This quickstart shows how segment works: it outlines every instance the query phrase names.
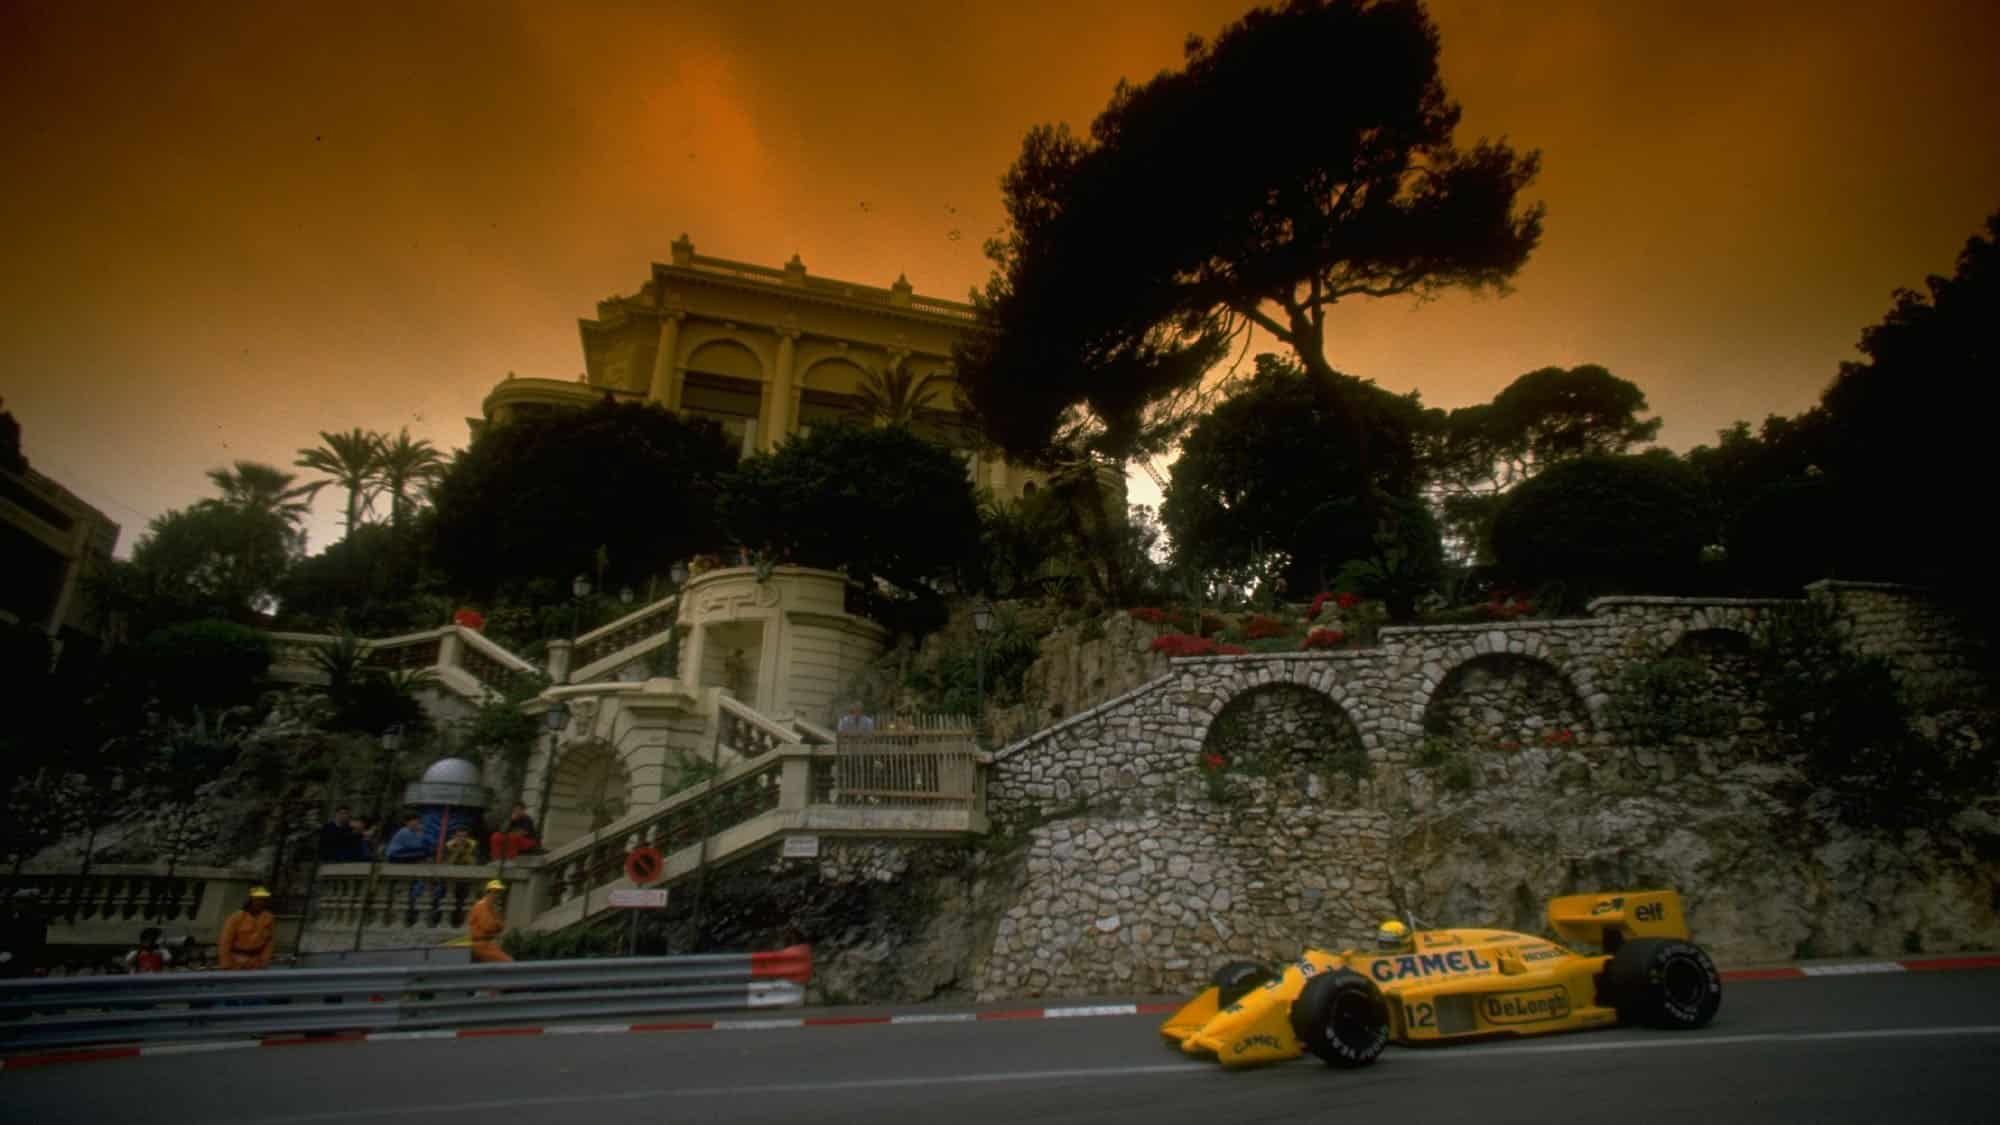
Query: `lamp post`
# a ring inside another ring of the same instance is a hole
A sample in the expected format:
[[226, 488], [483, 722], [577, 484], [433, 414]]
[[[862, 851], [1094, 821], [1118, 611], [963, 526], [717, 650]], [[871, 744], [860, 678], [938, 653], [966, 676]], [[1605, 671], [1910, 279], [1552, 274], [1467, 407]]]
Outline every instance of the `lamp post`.
[[978, 713], [975, 717], [975, 737], [983, 743], [985, 700], [985, 653], [987, 638], [993, 622], [993, 612], [990, 603], [982, 598], [974, 605], [973, 618], [976, 634], [976, 677]]
[[572, 582], [573, 608], [571, 638], [572, 646], [572, 660], [574, 660], [574, 646], [580, 633], [581, 613], [584, 602], [593, 591], [588, 576], [580, 574]]
[[[376, 802], [374, 819], [371, 823], [379, 827], [385, 815], [384, 808], [396, 753], [400, 749], [402, 738], [402, 726], [398, 724], [387, 729], [380, 737], [382, 753], [382, 775]], [[360, 908], [357, 912], [353, 949], [358, 952], [362, 947], [364, 931], [378, 878], [381, 860], [381, 847], [370, 847], [370, 870]]]

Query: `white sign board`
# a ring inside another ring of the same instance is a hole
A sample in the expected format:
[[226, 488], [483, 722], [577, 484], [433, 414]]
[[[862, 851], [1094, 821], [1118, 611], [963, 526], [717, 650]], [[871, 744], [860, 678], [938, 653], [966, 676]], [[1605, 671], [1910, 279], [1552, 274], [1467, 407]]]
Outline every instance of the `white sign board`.
[[783, 841], [783, 858], [817, 858], [820, 851], [820, 839], [816, 836], [789, 836]]
[[668, 902], [668, 892], [665, 888], [655, 889], [631, 888], [633, 889], [613, 889], [610, 893], [610, 905], [615, 908], [661, 909], [666, 907]]

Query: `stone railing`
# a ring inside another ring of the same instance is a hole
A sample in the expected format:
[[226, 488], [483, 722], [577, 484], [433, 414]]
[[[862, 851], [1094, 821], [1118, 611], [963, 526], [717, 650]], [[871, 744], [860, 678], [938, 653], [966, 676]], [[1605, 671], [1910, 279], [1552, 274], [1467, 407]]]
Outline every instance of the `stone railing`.
[[120, 934], [133, 923], [188, 924], [222, 906], [224, 914], [233, 909], [258, 875], [253, 871], [204, 867], [181, 867], [169, 877], [165, 864], [150, 865], [96, 865], [87, 873], [24, 872], [18, 886], [33, 890], [45, 916], [71, 924], [107, 923], [120, 927]]
[[[465, 698], [477, 701], [493, 696], [514, 695], [540, 681], [541, 671], [475, 631], [453, 624], [426, 631], [377, 640], [360, 640], [361, 660], [366, 667], [401, 671], [427, 668], [435, 671], [441, 684]], [[340, 638], [327, 634], [271, 633], [274, 675], [281, 678], [313, 680], [319, 673], [312, 654], [339, 644]]]
[[362, 642], [363, 660], [365, 666], [398, 670], [437, 667], [441, 662], [441, 652], [445, 630], [440, 630], [391, 638], [383, 640]]
[[446, 644], [441, 655], [457, 657], [457, 667], [479, 684], [503, 695], [516, 696], [539, 684], [544, 678], [541, 671], [494, 642], [478, 631], [454, 625], [449, 628], [458, 641], [457, 645]]
[[[346, 863], [322, 865], [318, 872], [311, 915], [307, 923], [302, 948], [309, 952], [356, 948], [357, 934], [363, 949], [407, 948], [442, 944], [465, 934], [468, 912], [481, 896], [486, 882], [501, 874], [495, 865], [391, 864]], [[511, 881], [528, 872], [516, 865], [508, 876]]]
[[[250, 887], [265, 882], [268, 873], [252, 869], [179, 866], [169, 876], [167, 863], [141, 865], [99, 864], [84, 872], [27, 869], [20, 876], [19, 887], [32, 890], [48, 928], [43, 967], [67, 966], [70, 971], [101, 971], [108, 966], [107, 956], [132, 948], [142, 927], [159, 926], [171, 940], [192, 936], [197, 946], [194, 965], [210, 955], [226, 917], [241, 906]], [[280, 950], [292, 948], [294, 917], [303, 905], [293, 896], [281, 896], [273, 905], [279, 916]]]
[[963, 728], [949, 727], [907, 732], [887, 732], [840, 736], [831, 752], [819, 751], [812, 760], [812, 805], [905, 808], [975, 807], [980, 799], [980, 767], [987, 759], [977, 748], [974, 731], [968, 723]]
[[571, 658], [574, 671], [569, 677], [570, 682], [585, 682], [610, 674], [622, 665], [665, 642], [675, 622], [679, 609], [679, 597], [674, 595], [655, 602], [577, 638]]

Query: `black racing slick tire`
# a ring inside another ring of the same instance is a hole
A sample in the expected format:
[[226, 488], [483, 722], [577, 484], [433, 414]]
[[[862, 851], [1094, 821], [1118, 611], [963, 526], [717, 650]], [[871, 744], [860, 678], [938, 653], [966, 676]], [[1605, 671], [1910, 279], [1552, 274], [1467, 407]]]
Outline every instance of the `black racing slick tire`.
[[1389, 1042], [1389, 1024], [1386, 1003], [1375, 983], [1351, 970], [1340, 969], [1311, 978], [1293, 1003], [1290, 1014], [1292, 1030], [1305, 1049], [1330, 1066], [1340, 1068], [1357, 1068], [1374, 1063]]
[[1618, 949], [1605, 971], [1606, 993], [1623, 1022], [1670, 1030], [1702, 1028], [1713, 1019], [1721, 1003], [1720, 975], [1710, 957], [1699, 946], [1673, 939], [1650, 938], [1628, 941]]
[[1237, 961], [1224, 964], [1212, 977], [1212, 982], [1218, 989], [1217, 1010], [1228, 1008], [1256, 989], [1277, 979], [1270, 969], [1261, 963], [1245, 961]]

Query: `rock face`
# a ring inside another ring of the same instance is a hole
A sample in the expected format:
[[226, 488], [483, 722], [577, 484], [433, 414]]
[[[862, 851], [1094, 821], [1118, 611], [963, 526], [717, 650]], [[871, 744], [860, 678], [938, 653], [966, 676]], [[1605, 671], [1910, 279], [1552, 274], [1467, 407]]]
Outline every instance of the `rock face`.
[[1029, 669], [1022, 685], [1022, 703], [992, 709], [988, 727], [1001, 742], [1018, 738], [1143, 685], [1169, 671], [1168, 657], [1148, 651], [1153, 638], [1167, 630], [1133, 619], [1124, 613], [1113, 613], [1099, 620], [1055, 628], [1040, 642], [1040, 655]]

